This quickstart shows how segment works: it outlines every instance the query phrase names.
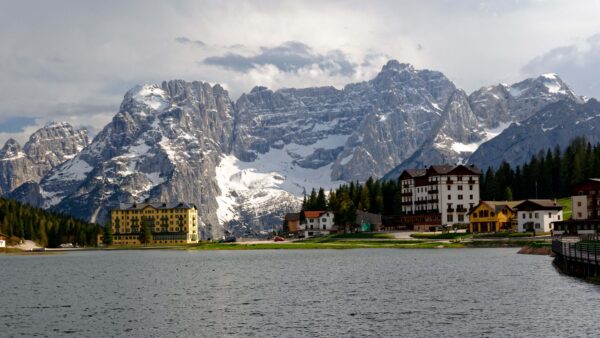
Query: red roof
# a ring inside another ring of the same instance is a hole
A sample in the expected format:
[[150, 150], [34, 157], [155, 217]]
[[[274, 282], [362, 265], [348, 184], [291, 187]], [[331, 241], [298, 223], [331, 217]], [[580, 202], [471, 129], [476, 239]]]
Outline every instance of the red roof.
[[321, 216], [326, 211], [304, 211], [305, 218], [317, 218]]

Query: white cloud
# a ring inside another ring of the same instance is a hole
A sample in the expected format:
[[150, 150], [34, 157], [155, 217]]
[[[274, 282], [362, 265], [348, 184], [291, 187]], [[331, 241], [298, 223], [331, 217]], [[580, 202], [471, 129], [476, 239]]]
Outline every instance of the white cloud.
[[535, 58], [522, 68], [525, 75], [533, 75], [552, 72], [560, 75], [578, 94], [600, 98], [600, 33], [587, 39], [565, 46], [555, 48], [542, 55]]
[[[174, 2], [152, 1], [118, 1], [74, 2], [65, 0], [47, 1], [0, 1], [0, 75], [0, 119], [15, 116], [37, 117], [44, 121], [63, 119], [86, 126], [93, 117], [95, 125], [109, 120], [116, 111], [126, 90], [137, 83], [157, 83], [170, 79], [199, 80], [223, 84], [231, 93], [233, 100], [256, 85], [266, 85], [271, 88], [328, 85], [339, 87], [347, 83], [371, 78], [390, 57], [419, 67], [441, 70], [459, 86], [469, 91], [490, 83], [518, 81], [522, 75], [521, 68], [532, 59], [558, 46], [568, 46], [580, 39], [600, 32], [599, 8], [598, 1], [443, 1], [309, 1], [184, 1]], [[230, 54], [250, 58], [289, 41], [295, 41], [305, 45], [314, 61], [287, 72], [280, 62], [264, 60], [242, 72], [202, 63], [207, 58]], [[338, 51], [339, 61], [327, 66], [321, 56], [331, 55], [332, 51]], [[351, 63], [351, 71], [347, 68], [334, 69]], [[8, 137], [0, 133], [0, 143]]]

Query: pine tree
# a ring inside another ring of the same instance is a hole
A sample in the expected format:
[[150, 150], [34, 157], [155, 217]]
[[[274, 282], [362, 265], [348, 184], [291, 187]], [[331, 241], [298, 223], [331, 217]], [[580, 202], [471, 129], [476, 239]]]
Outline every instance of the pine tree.
[[109, 223], [108, 223], [104, 226], [103, 233], [104, 231], [103, 239], [103, 243], [108, 246], [113, 244], [113, 236], [112, 225]]
[[512, 201], [513, 199], [513, 195], [512, 190], [508, 185], [505, 189], [504, 194], [504, 199], [507, 201]]
[[322, 211], [327, 210], [327, 201], [324, 190], [323, 188], [320, 188], [317, 195], [315, 205], [315, 209], [318, 210]]

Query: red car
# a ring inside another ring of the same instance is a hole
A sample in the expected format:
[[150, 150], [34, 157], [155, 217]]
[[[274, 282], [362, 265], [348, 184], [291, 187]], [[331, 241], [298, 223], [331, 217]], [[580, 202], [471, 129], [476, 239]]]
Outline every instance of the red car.
[[276, 242], [280, 242], [285, 241], [285, 239], [279, 236], [275, 236], [273, 240]]

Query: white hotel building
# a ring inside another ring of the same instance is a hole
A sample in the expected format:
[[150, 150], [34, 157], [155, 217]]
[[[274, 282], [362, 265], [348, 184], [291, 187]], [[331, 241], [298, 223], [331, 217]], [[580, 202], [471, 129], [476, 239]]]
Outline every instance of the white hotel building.
[[402, 219], [404, 223], [410, 226], [416, 231], [426, 231], [441, 226], [451, 226], [455, 224], [464, 224], [469, 223], [467, 212], [480, 201], [480, 182], [481, 170], [472, 165], [434, 165], [426, 169], [408, 169], [402, 172], [399, 179], [402, 191]]

